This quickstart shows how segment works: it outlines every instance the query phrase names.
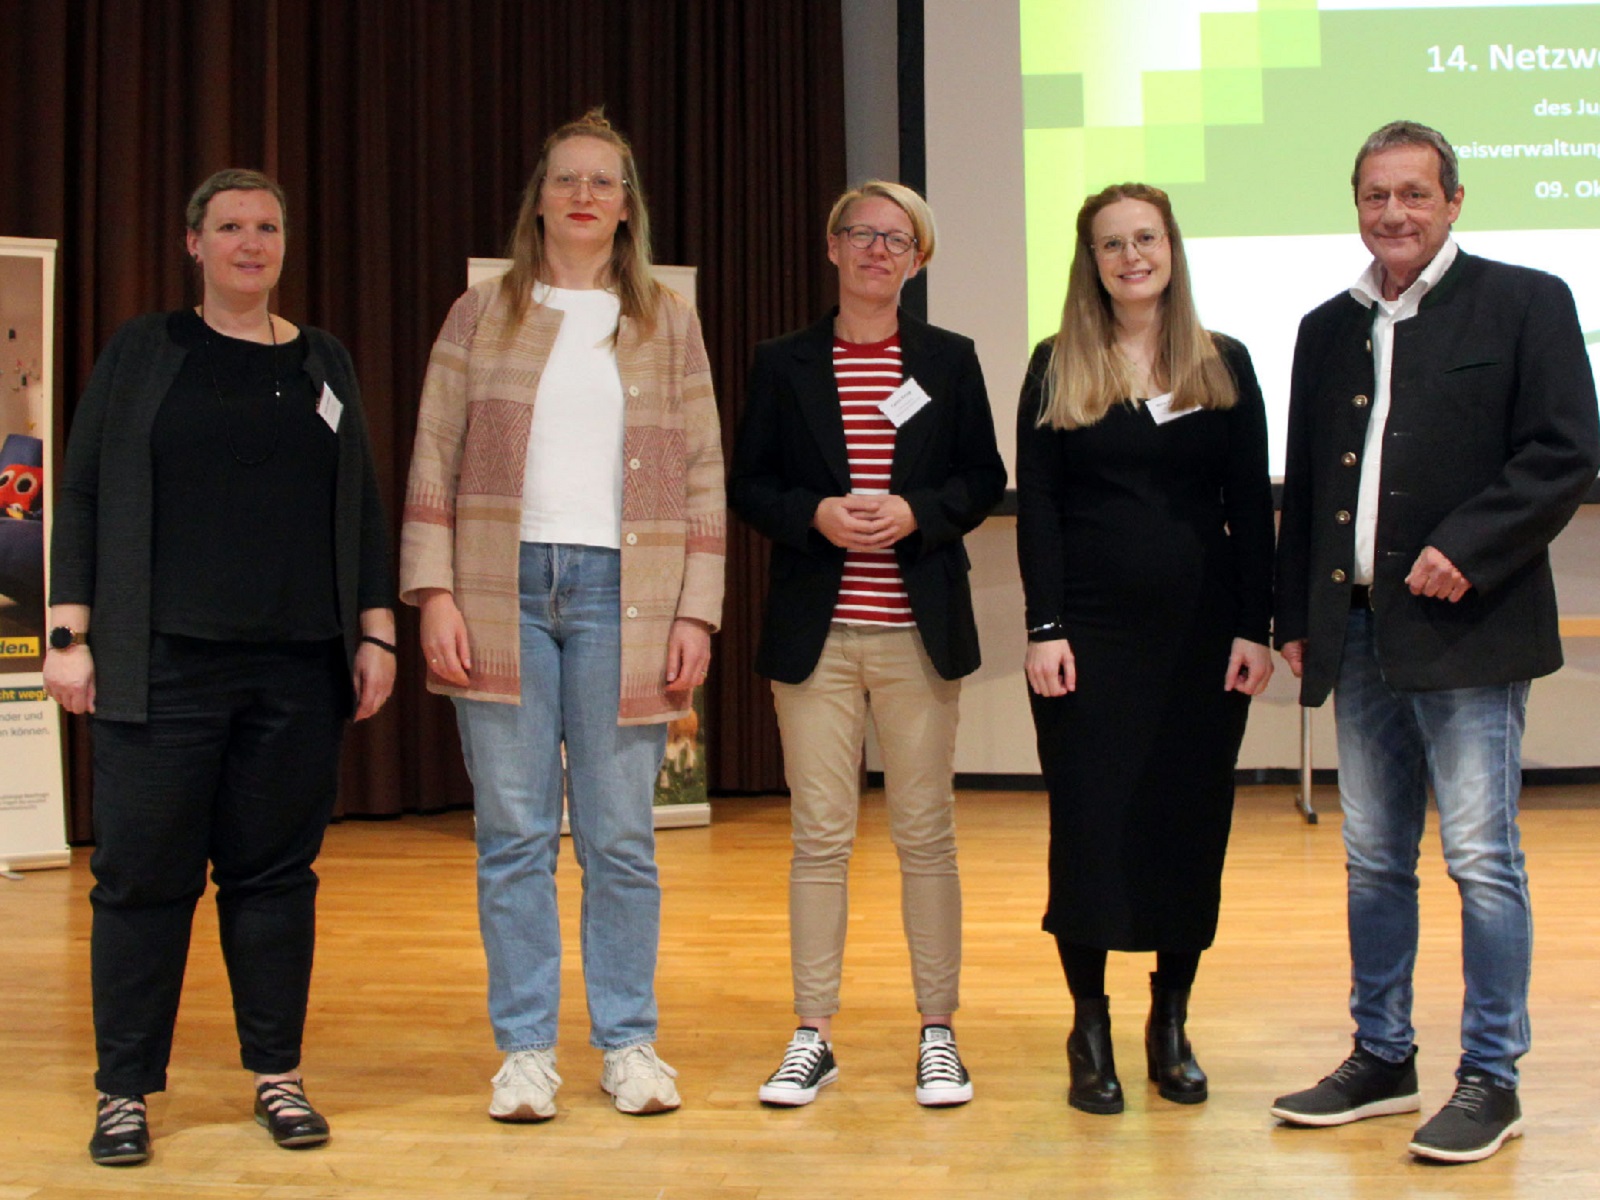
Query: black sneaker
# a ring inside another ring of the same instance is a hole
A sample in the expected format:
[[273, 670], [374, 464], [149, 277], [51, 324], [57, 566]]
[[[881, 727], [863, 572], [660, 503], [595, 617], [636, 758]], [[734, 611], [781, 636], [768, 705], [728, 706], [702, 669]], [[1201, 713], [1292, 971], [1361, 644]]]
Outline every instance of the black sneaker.
[[812, 1103], [820, 1088], [835, 1082], [838, 1072], [830, 1044], [822, 1038], [818, 1030], [800, 1026], [787, 1046], [780, 1066], [759, 1089], [758, 1098], [764, 1104], [783, 1107], [797, 1107]]
[[1356, 1043], [1350, 1056], [1333, 1072], [1312, 1088], [1278, 1098], [1270, 1109], [1272, 1115], [1292, 1124], [1321, 1127], [1341, 1125], [1372, 1117], [1418, 1111], [1420, 1107], [1415, 1061], [1415, 1046], [1402, 1063], [1392, 1064], [1372, 1054]]
[[1453, 1163], [1478, 1161], [1492, 1156], [1506, 1140], [1522, 1135], [1523, 1124], [1517, 1090], [1497, 1085], [1487, 1073], [1462, 1073], [1452, 1097], [1437, 1114], [1418, 1130], [1409, 1146], [1410, 1153], [1419, 1157]]
[[91, 1160], [101, 1166], [126, 1166], [144, 1163], [151, 1156], [145, 1099], [142, 1095], [109, 1095], [102, 1093], [98, 1096], [95, 1130], [88, 1147]]
[[960, 1058], [951, 1028], [943, 1025], [929, 1025], [922, 1028], [919, 1049], [915, 1098], [920, 1105], [932, 1107], [959, 1105], [969, 1102], [973, 1097], [973, 1088], [968, 1074]]

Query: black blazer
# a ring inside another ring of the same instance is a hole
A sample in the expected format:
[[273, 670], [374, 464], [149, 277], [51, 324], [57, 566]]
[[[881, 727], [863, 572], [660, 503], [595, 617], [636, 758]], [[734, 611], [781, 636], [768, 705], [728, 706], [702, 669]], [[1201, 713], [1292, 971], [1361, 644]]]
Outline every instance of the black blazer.
[[[821, 500], [850, 493], [850, 475], [832, 354], [834, 313], [812, 326], [756, 346], [745, 413], [732, 459], [728, 495], [731, 509], [773, 542], [766, 612], [755, 669], [781, 682], [800, 683], [814, 670], [827, 635], [842, 578], [845, 553], [811, 526]], [[899, 327], [903, 368], [931, 396], [931, 402], [898, 429], [889, 490], [905, 499], [916, 517], [917, 529], [894, 547], [923, 646], [942, 678], [957, 679], [974, 671], [981, 662], [962, 535], [980, 523], [1002, 498], [1006, 480], [980, 367], [972, 340], [920, 321], [901, 310]]]
[[[1390, 412], [1385, 429], [1373, 585], [1377, 654], [1386, 679], [1398, 689], [1425, 690], [1500, 684], [1547, 675], [1562, 664], [1555, 594], [1547, 547], [1575, 512], [1600, 467], [1600, 434], [1593, 376], [1570, 290], [1555, 276], [1459, 253], [1447, 274], [1425, 297], [1416, 316], [1395, 326]], [[1275, 636], [1278, 645], [1307, 638], [1300, 702], [1313, 706], [1324, 702], [1337, 679], [1350, 600], [1357, 490], [1376, 374], [1368, 340], [1374, 312], [1345, 293], [1312, 310], [1301, 322], [1293, 367], [1284, 494], [1276, 571]], [[1430, 544], [1446, 555], [1473, 586], [1457, 604], [1412, 595], [1403, 582], [1419, 553]]]

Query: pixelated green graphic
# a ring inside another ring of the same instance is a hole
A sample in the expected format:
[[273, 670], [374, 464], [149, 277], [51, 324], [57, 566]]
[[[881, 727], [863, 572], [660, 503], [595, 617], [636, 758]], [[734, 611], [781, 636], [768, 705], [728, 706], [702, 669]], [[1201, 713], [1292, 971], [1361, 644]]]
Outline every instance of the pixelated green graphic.
[[[1403, 116], [1440, 128], [1459, 149], [1468, 198], [1461, 229], [1566, 228], [1600, 226], [1600, 199], [1584, 203], [1585, 189], [1600, 188], [1600, 159], [1580, 149], [1600, 141], [1600, 118], [1577, 101], [1600, 105], [1600, 71], [1592, 61], [1600, 42], [1600, 6], [1378, 8], [1319, 11], [1315, 0], [1259, 0], [1249, 12], [1220, 0], [1020, 0], [1030, 333], [1040, 337], [1055, 328], [1074, 246], [1073, 218], [1084, 196], [1112, 183], [1138, 179], [1166, 188], [1187, 236], [1284, 235], [1354, 232], [1349, 177], [1355, 153], [1368, 132]], [[1556, 61], [1537, 47], [1570, 48], [1567, 68], [1528, 65]], [[1571, 115], [1551, 114], [1547, 106], [1559, 101], [1573, 106]]]

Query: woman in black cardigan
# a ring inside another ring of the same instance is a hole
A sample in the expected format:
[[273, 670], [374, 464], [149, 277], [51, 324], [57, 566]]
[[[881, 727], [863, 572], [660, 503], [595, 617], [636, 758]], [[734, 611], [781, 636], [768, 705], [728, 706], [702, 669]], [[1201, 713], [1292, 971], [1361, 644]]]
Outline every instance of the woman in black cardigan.
[[298, 1071], [313, 955], [316, 876], [312, 867], [334, 804], [342, 728], [375, 713], [389, 697], [395, 675], [391, 572], [386, 529], [351, 360], [335, 338], [269, 313], [283, 258], [286, 218], [282, 189], [257, 171], [227, 170], [203, 182], [189, 202], [187, 247], [200, 272], [204, 298], [197, 308], [136, 318], [118, 331], [100, 357], [73, 421], [55, 514], [46, 688], [69, 712], [93, 714], [94, 820], [92, 965], [99, 1095], [90, 1157], [104, 1166], [143, 1163], [151, 1151], [143, 1096], [163, 1089], [195, 907], [211, 864], [243, 1066], [255, 1074], [255, 1116], [281, 1147], [298, 1148], [326, 1142], [329, 1126], [306, 1099]]

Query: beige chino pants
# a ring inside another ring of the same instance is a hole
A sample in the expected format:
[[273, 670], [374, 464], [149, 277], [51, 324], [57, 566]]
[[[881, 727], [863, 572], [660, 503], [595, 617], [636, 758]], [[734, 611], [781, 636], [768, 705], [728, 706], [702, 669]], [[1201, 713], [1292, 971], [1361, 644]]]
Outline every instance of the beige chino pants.
[[856, 829], [865, 723], [870, 711], [883, 759], [888, 815], [901, 870], [903, 923], [908, 943], [918, 1012], [936, 1014], [955, 1012], [959, 1002], [962, 903], [956, 857], [952, 775], [961, 683], [940, 678], [914, 629], [834, 623], [813, 674], [801, 684], [772, 683], [791, 797], [793, 852], [790, 877], [791, 954], [796, 1014], [807, 1019], [837, 1013], [848, 907], [847, 875]]

